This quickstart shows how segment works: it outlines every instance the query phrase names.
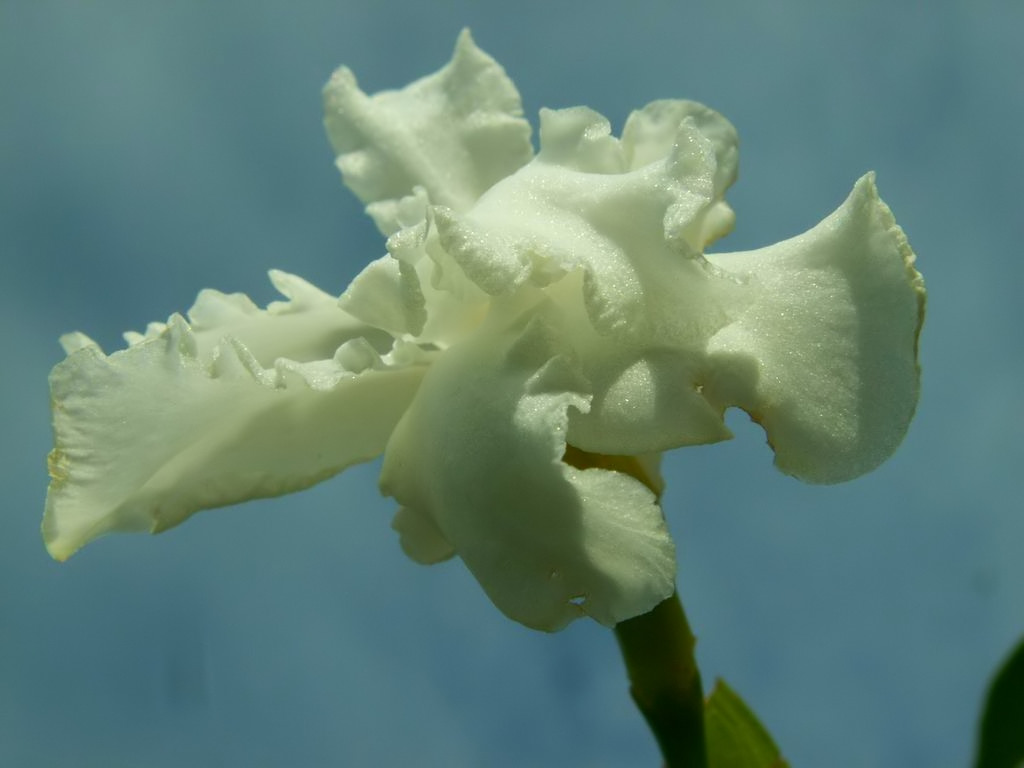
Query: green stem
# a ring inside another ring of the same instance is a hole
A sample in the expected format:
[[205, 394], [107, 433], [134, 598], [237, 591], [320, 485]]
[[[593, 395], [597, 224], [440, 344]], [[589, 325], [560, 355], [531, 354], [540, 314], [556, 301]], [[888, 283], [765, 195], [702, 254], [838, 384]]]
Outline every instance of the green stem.
[[703, 717], [704, 707], [702, 684], [694, 655], [695, 640], [678, 597], [675, 593], [650, 612], [618, 624], [615, 630], [631, 685], [631, 694], [658, 742], [667, 768], [706, 768], [707, 764]]

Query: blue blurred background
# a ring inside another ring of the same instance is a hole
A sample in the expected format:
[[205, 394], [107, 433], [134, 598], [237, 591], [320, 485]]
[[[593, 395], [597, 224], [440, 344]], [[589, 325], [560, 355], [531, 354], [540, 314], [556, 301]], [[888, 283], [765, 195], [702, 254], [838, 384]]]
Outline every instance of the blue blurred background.
[[246, 292], [261, 304], [274, 297], [264, 272], [279, 266], [336, 293], [384, 244], [338, 177], [321, 126], [320, 88], [336, 65], [350, 64], [366, 91], [399, 86], [444, 64], [463, 25], [514, 77], [532, 122], [540, 106], [590, 105], [620, 127], [630, 110], [658, 97], [689, 97], [721, 110], [741, 132], [741, 180], [730, 195], [739, 226], [719, 247], [738, 251], [801, 233], [834, 208], [869, 168], [916, 249], [931, 295], [923, 342], [924, 389], [917, 419], [896, 457], [870, 476], [840, 487], [810, 487], [776, 473], [760, 429], [734, 416], [735, 442], [670, 454], [665, 508], [680, 548], [679, 586], [695, 627], [706, 684], [722, 675], [752, 703], [795, 766], [966, 766], [986, 677], [1024, 629], [1022, 331], [1024, 118], [1024, 6], [1014, 2], [747, 2], [304, 2], [183, 2], [0, 0], [0, 477], [0, 764], [7, 766], [656, 766], [657, 752], [630, 700], [611, 632], [585, 621], [551, 637], [512, 624], [494, 609], [458, 560], [426, 570], [406, 560], [389, 528], [392, 501], [378, 497], [374, 463], [297, 496], [206, 513], [161, 537], [106, 537], [61, 566], [49, 560], [38, 536], [50, 442], [46, 373], [61, 357], [57, 335], [79, 328], [113, 351], [123, 331], [187, 308], [200, 287]]

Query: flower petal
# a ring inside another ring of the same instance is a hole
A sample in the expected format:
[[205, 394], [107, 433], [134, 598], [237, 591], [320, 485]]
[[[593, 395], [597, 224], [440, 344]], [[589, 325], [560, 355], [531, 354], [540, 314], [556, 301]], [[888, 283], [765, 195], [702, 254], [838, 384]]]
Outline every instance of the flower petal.
[[455, 550], [438, 528], [431, 517], [403, 506], [396, 513], [391, 527], [399, 533], [402, 548], [410, 558], [421, 564], [430, 565], [449, 559], [455, 554]]
[[545, 322], [536, 317], [524, 329], [522, 321], [505, 332], [487, 331], [450, 349], [435, 363], [387, 446], [381, 478], [381, 489], [403, 505], [395, 521], [407, 551], [419, 560], [432, 542], [443, 555], [445, 541], [465, 562], [499, 609], [529, 627], [555, 631], [584, 613], [609, 626], [649, 610], [674, 590], [675, 552], [653, 493], [633, 477], [604, 469], [576, 469], [563, 462], [569, 409], [587, 409], [585, 386], [566, 358], [560, 357]]
[[[591, 453], [634, 455], [662, 451], [682, 446], [717, 442], [733, 436], [723, 422], [721, 409], [710, 404], [703, 395], [703, 387], [711, 369], [705, 348], [708, 335], [692, 333], [693, 328], [677, 327], [678, 334], [674, 339], [664, 338], [641, 343], [634, 337], [598, 333], [590, 322], [584, 307], [582, 277], [577, 271], [544, 291], [561, 310], [560, 335], [572, 349], [593, 395], [588, 412], [573, 411], [570, 416], [569, 443]], [[685, 314], [687, 305], [681, 302], [667, 307], [679, 316]], [[719, 287], [702, 278], [698, 284], [704, 290], [719, 292]], [[686, 297], [685, 286], [677, 286], [681, 299]]]
[[[566, 313], [565, 337], [577, 355], [594, 397], [589, 413], [572, 413], [571, 442], [590, 452], [645, 453], [729, 438], [720, 409], [708, 403], [701, 391], [708, 372], [706, 342], [733, 318], [731, 313], [742, 301], [743, 288], [706, 264], [699, 251], [714, 200], [735, 176], [735, 150], [731, 126], [710, 110], [687, 102], [661, 102], [632, 117], [629, 141], [613, 139], [606, 119], [586, 108], [542, 112], [541, 152], [533, 162], [487, 192], [470, 211], [459, 215], [440, 207], [433, 209], [441, 246], [471, 279], [499, 303], [518, 292], [540, 288]], [[718, 154], [733, 165], [719, 176]], [[697, 118], [706, 126], [714, 141], [701, 131]]]
[[587, 311], [599, 332], [648, 337], [653, 333], [677, 337], [682, 323], [691, 338], [714, 332], [725, 320], [716, 313], [717, 299], [707, 288], [711, 276], [691, 242], [714, 196], [715, 150], [689, 117], [679, 125], [670, 154], [635, 171], [620, 172], [625, 160], [617, 141], [608, 136], [607, 120], [588, 109], [541, 112], [541, 152], [533, 162], [487, 192], [472, 209], [462, 215], [438, 206], [434, 211], [441, 244], [471, 279], [490, 295], [506, 295], [527, 284], [542, 287], [556, 282], [573, 269], [583, 269]]
[[363, 270], [341, 296], [338, 306], [367, 324], [386, 330], [395, 337], [414, 339], [418, 342], [446, 346], [477, 325], [486, 308], [487, 296], [463, 275], [460, 268], [437, 247], [432, 210], [422, 187], [416, 187], [413, 194], [402, 199], [398, 205], [400, 229], [387, 239], [388, 256], [374, 261]]
[[628, 169], [633, 170], [665, 157], [670, 153], [680, 124], [687, 118], [692, 119], [697, 129], [712, 143], [716, 160], [715, 187], [719, 197], [735, 182], [738, 175], [738, 135], [733, 125], [720, 113], [698, 102], [687, 100], [666, 100], [652, 102], [630, 114], [623, 129], [622, 143], [627, 159]]
[[519, 93], [500, 65], [475, 45], [467, 29], [458, 38], [451, 62], [437, 72], [398, 91], [385, 91], [369, 97], [360, 90], [351, 71], [344, 67], [334, 73], [324, 90], [325, 126], [346, 183], [365, 204], [381, 231], [388, 235], [398, 230], [399, 204], [418, 185], [424, 187], [432, 202], [465, 211], [488, 188], [526, 163], [532, 155], [529, 124], [523, 119]]
[[697, 102], [685, 100], [658, 100], [629, 115], [623, 130], [622, 143], [631, 170], [666, 157], [670, 152], [680, 124], [689, 117], [699, 132], [713, 144], [715, 161], [713, 204], [703, 217], [692, 243], [694, 248], [701, 251], [711, 242], [731, 232], [736, 216], [724, 199], [725, 193], [738, 177], [738, 136], [732, 124], [719, 113]]
[[[267, 369], [238, 338], [259, 346], [255, 330], [271, 331], [265, 354], [285, 343], [273, 322], [284, 322], [284, 329], [301, 327], [301, 318], [252, 310], [240, 300], [208, 294], [197, 303], [203, 320], [237, 332], [237, 338], [223, 337], [216, 347], [200, 349], [199, 337], [180, 316], [173, 316], [160, 332], [107, 357], [94, 345], [84, 345], [52, 370], [50, 381], [56, 445], [49, 458], [51, 479], [42, 531], [50, 554], [62, 561], [95, 537], [111, 531], [161, 531], [178, 524], [198, 510], [298, 490], [318, 482], [352, 464], [378, 455], [421, 380], [425, 366], [403, 347], [384, 358], [361, 336], [343, 343], [332, 359], [302, 362], [280, 358]], [[302, 338], [292, 340], [302, 352], [310, 348]], [[348, 332], [358, 325], [348, 317]]]
[[[299, 277], [279, 270], [270, 270], [269, 275], [272, 284], [288, 300], [271, 302], [266, 309], [261, 309], [243, 293], [226, 294], [212, 289], [203, 289], [186, 315], [194, 339], [197, 359], [209, 364], [222, 340], [227, 336], [238, 340], [263, 367], [270, 367], [279, 356], [301, 362], [330, 358], [338, 347], [348, 340], [360, 337], [366, 338], [382, 354], [388, 351], [393, 341], [385, 326], [371, 327], [338, 308], [338, 299]], [[125, 337], [131, 345], [160, 336], [167, 330], [167, 323], [152, 322], [144, 333], [126, 333]], [[80, 334], [68, 334], [62, 341], [68, 354], [83, 344], [71, 339], [86, 338]]]
[[357, 276], [339, 300], [340, 308], [365, 323], [387, 331], [395, 337], [444, 348], [469, 334], [480, 324], [488, 309], [488, 297], [466, 278], [459, 267], [436, 246], [437, 237], [429, 216], [418, 225], [407, 227], [389, 238], [388, 247], [392, 255], [374, 261]]
[[406, 274], [409, 266], [389, 256], [385, 256], [372, 262], [359, 273], [339, 299], [338, 306], [345, 312], [374, 327], [382, 329], [396, 337], [419, 335], [426, 320], [425, 301], [417, 278]]
[[923, 319], [925, 293], [921, 275], [913, 268], [914, 254], [887, 206], [878, 197], [872, 173], [859, 180], [848, 198], [836, 211], [804, 235], [752, 252], [708, 255], [710, 262], [748, 281], [754, 296], [736, 322], [722, 329], [710, 342], [708, 350], [718, 369], [704, 391], [721, 406], [738, 405], [765, 428], [779, 468], [808, 482], [841, 482], [870, 471], [887, 458], [901, 442], [916, 407], [919, 384], [917, 341]]

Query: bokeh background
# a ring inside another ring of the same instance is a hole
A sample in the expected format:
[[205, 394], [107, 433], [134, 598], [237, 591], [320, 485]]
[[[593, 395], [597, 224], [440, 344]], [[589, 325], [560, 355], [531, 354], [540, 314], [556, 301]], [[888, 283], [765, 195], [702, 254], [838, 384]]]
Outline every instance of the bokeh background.
[[185, 2], [0, 0], [0, 715], [0, 765], [25, 766], [655, 766], [658, 754], [629, 698], [612, 634], [587, 621], [549, 637], [502, 618], [458, 561], [426, 569], [406, 560], [388, 526], [393, 503], [376, 492], [376, 464], [360, 467], [301, 495], [205, 513], [163, 536], [107, 537], [61, 566], [49, 560], [38, 537], [50, 436], [46, 374], [61, 357], [57, 335], [78, 328], [115, 350], [122, 332], [187, 308], [200, 287], [246, 292], [261, 304], [274, 297], [264, 272], [278, 266], [338, 293], [365, 262], [384, 253], [382, 240], [338, 178], [321, 126], [320, 88], [336, 65], [349, 64], [367, 91], [402, 85], [443, 65], [463, 25], [514, 77], [532, 121], [541, 106], [590, 105], [620, 127], [630, 110], [656, 98], [689, 96], [728, 115], [741, 132], [741, 179], [730, 195], [739, 224], [722, 249], [754, 248], [801, 232], [832, 210], [869, 168], [916, 249], [931, 295], [922, 348], [924, 388], [916, 422], [895, 458], [870, 476], [839, 487], [810, 487], [776, 473], [760, 430], [735, 414], [736, 441], [668, 456], [666, 510], [680, 549], [679, 585], [694, 624], [706, 683], [722, 675], [751, 702], [795, 766], [967, 766], [987, 677], [1024, 629], [1022, 341], [1024, 114], [1024, 5], [1012, 1], [700, 2], [249, 1]]

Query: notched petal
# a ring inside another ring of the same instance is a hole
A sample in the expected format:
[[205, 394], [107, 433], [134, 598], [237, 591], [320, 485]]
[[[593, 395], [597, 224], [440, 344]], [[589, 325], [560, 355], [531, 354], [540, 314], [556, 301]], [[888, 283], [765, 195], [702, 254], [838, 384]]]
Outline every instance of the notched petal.
[[825, 483], [845, 481], [870, 471], [891, 455], [903, 438], [916, 407], [919, 385], [917, 341], [924, 317], [924, 282], [914, 267], [914, 254], [887, 206], [878, 197], [872, 173], [859, 180], [848, 198], [835, 212], [805, 234], [756, 251], [708, 256], [717, 267], [747, 277], [754, 297], [736, 321], [718, 332], [708, 347], [719, 373], [706, 391], [720, 406], [738, 405], [766, 429], [779, 468], [806, 481]]

